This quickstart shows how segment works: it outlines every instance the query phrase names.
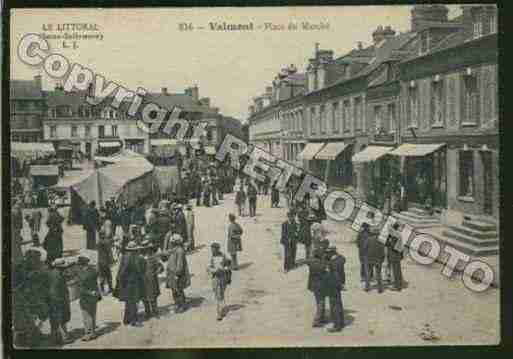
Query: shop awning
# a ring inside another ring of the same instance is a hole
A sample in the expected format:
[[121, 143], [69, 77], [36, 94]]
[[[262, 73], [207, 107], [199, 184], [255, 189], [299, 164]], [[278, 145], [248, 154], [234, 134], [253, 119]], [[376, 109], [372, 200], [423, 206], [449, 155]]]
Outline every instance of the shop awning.
[[38, 158], [49, 155], [53, 155], [56, 153], [54, 147], [52, 143], [29, 143], [11, 142], [11, 156], [23, 161], [24, 160], [30, 160]]
[[120, 147], [121, 145], [121, 143], [116, 141], [113, 141], [109, 142], [99, 142], [98, 145], [100, 147], [107, 148], [111, 148]]
[[361, 163], [374, 161], [378, 159], [391, 151], [394, 148], [382, 146], [368, 146], [363, 150], [359, 152], [352, 157], [352, 163]]
[[348, 144], [343, 142], [330, 142], [332, 143], [327, 143], [326, 146], [315, 155], [315, 159], [324, 160], [335, 160], [338, 155], [348, 146]]
[[307, 143], [307, 144], [300, 154], [298, 154], [297, 159], [300, 160], [312, 160], [316, 154], [320, 151], [325, 144], [326, 143]]
[[151, 139], [150, 142], [152, 146], [176, 146], [178, 145], [178, 141], [175, 139], [167, 138], [163, 138], [161, 139]]
[[206, 154], [211, 155], [215, 155], [216, 153], [215, 147], [213, 146], [205, 146], [205, 148], [204, 149]]
[[33, 165], [31, 166], [30, 167], [30, 175], [33, 176], [58, 176], [59, 174], [59, 170], [58, 166], [54, 165]]
[[434, 152], [439, 149], [445, 145], [445, 143], [437, 144], [412, 144], [406, 143], [401, 145], [393, 151], [389, 152], [389, 154], [398, 156], [419, 157], [425, 156]]

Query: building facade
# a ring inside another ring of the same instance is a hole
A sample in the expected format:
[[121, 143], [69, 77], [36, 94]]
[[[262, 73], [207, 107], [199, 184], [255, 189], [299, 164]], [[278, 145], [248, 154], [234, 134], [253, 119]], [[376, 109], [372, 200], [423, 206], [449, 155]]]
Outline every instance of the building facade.
[[33, 80], [12, 80], [10, 83], [10, 133], [11, 141], [16, 142], [37, 142], [42, 140], [43, 136], [42, 118], [45, 110], [45, 100], [43, 96], [41, 80], [41, 76], [37, 75]]

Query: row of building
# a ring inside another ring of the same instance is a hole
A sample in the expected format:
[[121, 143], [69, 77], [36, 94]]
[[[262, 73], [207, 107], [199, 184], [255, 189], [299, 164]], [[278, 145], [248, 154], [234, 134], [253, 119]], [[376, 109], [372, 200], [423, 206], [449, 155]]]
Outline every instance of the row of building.
[[[57, 85], [51, 92], [43, 90], [41, 76], [37, 75], [33, 80], [12, 80], [10, 88], [10, 129], [12, 142], [43, 142], [52, 143], [57, 150], [63, 144], [73, 146], [75, 152], [80, 152], [89, 158], [103, 151], [108, 153], [116, 152], [123, 148], [144, 154], [155, 152], [162, 153], [158, 148], [165, 148], [167, 152], [174, 151], [178, 144], [163, 133], [150, 134], [139, 127], [134, 118], [128, 117], [125, 104], [118, 109], [110, 106], [109, 98], [97, 106], [90, 106], [86, 100], [87, 91], [65, 92], [62, 86]], [[203, 144], [208, 152], [213, 153], [227, 132], [244, 138], [242, 124], [238, 119], [222, 115], [217, 107], [213, 107], [209, 97], [200, 98], [198, 86], [185, 89], [184, 93], [169, 93], [167, 88], [162, 88], [161, 92], [146, 94], [145, 100], [159, 105], [170, 112], [175, 106], [183, 109], [182, 117], [194, 123], [203, 122], [207, 124]]]
[[251, 143], [304, 168], [326, 180], [331, 187], [352, 188], [357, 195], [377, 205], [382, 205], [397, 194], [404, 210], [411, 204], [433, 207], [439, 209], [498, 218], [499, 209], [499, 146], [497, 7], [489, 5], [462, 6], [462, 15], [448, 19], [448, 8], [443, 5], [416, 5], [411, 12], [411, 30], [400, 34], [389, 26], [379, 26], [372, 34], [372, 45], [364, 46], [358, 41], [356, 48], [336, 58], [333, 51], [322, 49], [316, 44], [314, 55], [307, 63], [305, 73], [299, 73], [295, 66], [291, 65], [280, 71], [262, 95], [254, 98], [249, 109], [249, 135]]

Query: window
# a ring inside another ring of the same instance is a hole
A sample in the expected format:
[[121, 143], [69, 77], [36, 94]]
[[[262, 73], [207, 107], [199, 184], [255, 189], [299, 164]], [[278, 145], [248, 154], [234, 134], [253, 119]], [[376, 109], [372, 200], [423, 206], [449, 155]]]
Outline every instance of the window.
[[343, 113], [342, 111], [343, 116], [343, 120], [344, 132], [350, 132], [351, 128], [350, 120], [351, 122], [350, 113], [350, 102], [349, 100], [345, 100], [343, 103]]
[[380, 105], [376, 106], [374, 106], [374, 111], [375, 129], [375, 133], [377, 134], [381, 134], [383, 131], [383, 119], [382, 106]]
[[354, 99], [354, 111], [355, 129], [358, 130], [362, 130], [363, 110], [362, 101], [362, 97], [358, 97]]
[[474, 168], [473, 151], [463, 150], [460, 153], [459, 166], [460, 164], [460, 196], [473, 197], [474, 191]]
[[443, 127], [444, 123], [444, 115], [445, 111], [444, 104], [444, 84], [443, 80], [439, 80], [432, 83], [431, 104], [431, 119], [432, 127]]
[[339, 109], [338, 106], [338, 102], [336, 102], [332, 104], [331, 123], [332, 130], [334, 133], [338, 133], [340, 129], [338, 118], [339, 117], [338, 114]]
[[90, 137], [91, 135], [91, 127], [90, 125], [86, 125], [85, 128], [85, 137]]
[[298, 113], [298, 129], [299, 131], [303, 131], [303, 110], [299, 110]]
[[496, 13], [491, 13], [489, 19], [489, 30], [492, 34], [497, 32], [497, 17]]
[[77, 127], [76, 125], [72, 125], [71, 128], [71, 137], [77, 137]]
[[325, 105], [321, 105], [320, 108], [320, 115], [319, 113], [320, 121], [319, 120], [320, 127], [320, 133], [326, 133], [326, 118], [325, 109]]
[[479, 100], [478, 83], [478, 79], [476, 75], [465, 75], [463, 81], [464, 90], [463, 103], [463, 124], [470, 125], [474, 125], [478, 123], [479, 113]]
[[476, 21], [473, 24], [473, 36], [474, 38], [478, 38], [482, 36], [482, 22], [480, 17], [477, 17]]
[[118, 127], [117, 125], [113, 125], [112, 128], [112, 135], [115, 137], [119, 136], [118, 135]]
[[388, 105], [388, 111], [389, 133], [394, 134], [396, 129], [396, 107], [394, 103], [392, 103]]
[[427, 53], [429, 49], [429, 35], [428, 31], [425, 31], [421, 33], [420, 38], [420, 47], [419, 49], [420, 55]]
[[315, 107], [312, 107], [310, 110], [310, 128], [311, 134], [315, 134], [316, 132], [315, 127], [315, 123], [316, 111]]
[[99, 127], [98, 125], [99, 138], [104, 138], [105, 136], [105, 127], [104, 125], [100, 125]]
[[409, 126], [413, 128], [417, 128], [418, 126], [418, 90], [416, 86], [411, 87], [410, 85], [408, 93], [409, 93], [408, 102], [409, 124]]
[[67, 117], [72, 115], [72, 112], [70, 107], [68, 106], [57, 106], [56, 109], [56, 117]]
[[110, 110], [109, 112], [110, 114], [110, 118], [113, 119], [117, 118], [117, 115], [115, 111], [114, 110]]
[[57, 137], [57, 127], [56, 125], [52, 125], [51, 127], [50, 125], [50, 137], [53, 138]]

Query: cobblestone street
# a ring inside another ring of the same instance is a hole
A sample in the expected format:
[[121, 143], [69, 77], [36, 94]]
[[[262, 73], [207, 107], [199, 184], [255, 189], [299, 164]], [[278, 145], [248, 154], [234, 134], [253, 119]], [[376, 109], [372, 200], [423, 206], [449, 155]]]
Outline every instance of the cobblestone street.
[[[243, 238], [243, 251], [239, 259], [242, 269], [233, 273], [232, 284], [227, 291], [228, 314], [222, 322], [216, 321], [215, 304], [209, 278], [206, 272], [211, 242], [218, 241], [225, 247], [227, 214], [234, 210], [233, 195], [227, 195], [219, 206], [209, 208], [201, 207], [195, 208], [197, 227], [197, 250], [188, 257], [193, 284], [186, 291], [190, 308], [184, 314], [174, 314], [170, 291], [161, 283], [162, 294], [159, 298], [160, 319], [146, 320], [141, 328], [122, 326], [123, 305], [110, 295], [99, 302], [97, 319], [100, 337], [90, 342], [81, 342], [82, 322], [78, 302], [72, 302], [72, 318], [67, 327], [76, 341], [64, 348], [144, 348], [278, 346], [319, 346], [491, 344], [499, 342], [499, 289], [493, 289], [481, 294], [470, 292], [459, 279], [450, 280], [441, 275], [439, 266], [430, 268], [416, 264], [409, 258], [403, 261], [403, 273], [408, 287], [401, 292], [386, 290], [382, 295], [375, 290], [366, 293], [360, 288], [359, 264], [354, 232], [341, 223], [328, 222], [330, 240], [346, 258], [347, 289], [343, 292], [346, 326], [341, 333], [331, 334], [324, 328], [311, 328], [315, 305], [313, 295], [306, 290], [308, 269], [304, 264], [285, 275], [282, 269], [282, 249], [279, 242], [281, 223], [285, 217], [286, 208], [270, 208], [269, 196], [259, 196], [256, 218], [243, 217], [239, 220], [245, 231]], [[80, 226], [65, 226], [65, 249], [71, 253], [85, 245], [85, 235]], [[420, 337], [427, 324], [437, 340], [425, 340]], [[301, 244], [298, 249], [299, 264], [305, 256]], [[46, 322], [42, 330], [48, 332], [49, 328]]]

